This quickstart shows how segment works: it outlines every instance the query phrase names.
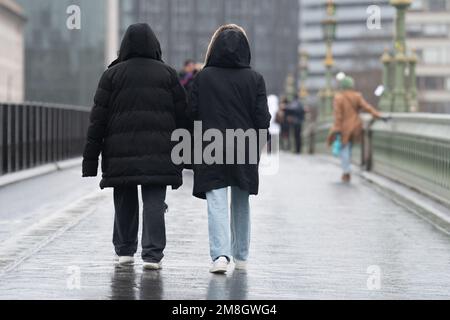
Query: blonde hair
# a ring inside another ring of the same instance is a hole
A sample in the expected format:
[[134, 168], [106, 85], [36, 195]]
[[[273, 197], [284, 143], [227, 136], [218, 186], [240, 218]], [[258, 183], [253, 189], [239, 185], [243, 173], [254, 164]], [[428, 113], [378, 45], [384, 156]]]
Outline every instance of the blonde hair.
[[208, 47], [205, 59], [205, 65], [207, 64], [210, 57], [213, 46], [219, 35], [223, 32], [227, 30], [234, 30], [242, 33], [248, 41], [247, 33], [246, 32], [244, 28], [236, 24], [227, 24], [220, 26], [214, 33], [208, 46]]

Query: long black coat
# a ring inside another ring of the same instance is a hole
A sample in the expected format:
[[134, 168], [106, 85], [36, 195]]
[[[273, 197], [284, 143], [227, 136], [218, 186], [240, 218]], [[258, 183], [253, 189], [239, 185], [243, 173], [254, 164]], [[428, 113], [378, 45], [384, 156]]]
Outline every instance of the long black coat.
[[[224, 134], [227, 129], [241, 129], [245, 131], [249, 129], [269, 129], [271, 116], [268, 110], [265, 82], [262, 76], [251, 69], [250, 64], [251, 57], [249, 44], [245, 34], [236, 30], [226, 30], [218, 34], [214, 41], [210, 51], [206, 66], [197, 76], [194, 82], [190, 97], [190, 110], [192, 118], [197, 121], [202, 121], [203, 130], [212, 129], [218, 129]], [[206, 196], [205, 192], [230, 186], [236, 186], [254, 195], [258, 194], [259, 183], [258, 164], [250, 164], [247, 160], [245, 164], [218, 164], [208, 165], [204, 163], [194, 165], [194, 196], [204, 199]], [[248, 143], [245, 152], [249, 152]], [[235, 155], [238, 151], [235, 147]]]
[[98, 156], [102, 153], [102, 164], [103, 178], [100, 184], [101, 188], [135, 185], [165, 185], [177, 188], [182, 185], [182, 168], [173, 164], [171, 160], [172, 143], [171, 135], [174, 130], [185, 126], [187, 101], [185, 92], [178, 80], [176, 71], [162, 62], [160, 44], [150, 27], [146, 24], [137, 24], [129, 27], [121, 45], [119, 57], [102, 76], [95, 97], [95, 103], [91, 115], [91, 123], [88, 131], [83, 164], [83, 176], [97, 176]]

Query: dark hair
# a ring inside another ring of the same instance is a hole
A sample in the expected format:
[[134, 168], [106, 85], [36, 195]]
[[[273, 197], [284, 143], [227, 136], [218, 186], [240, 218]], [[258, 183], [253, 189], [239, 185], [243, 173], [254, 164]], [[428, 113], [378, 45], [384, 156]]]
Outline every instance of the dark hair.
[[185, 59], [184, 65], [185, 67], [189, 65], [190, 64], [192, 64], [196, 62], [192, 59], [187, 59], [186, 61]]

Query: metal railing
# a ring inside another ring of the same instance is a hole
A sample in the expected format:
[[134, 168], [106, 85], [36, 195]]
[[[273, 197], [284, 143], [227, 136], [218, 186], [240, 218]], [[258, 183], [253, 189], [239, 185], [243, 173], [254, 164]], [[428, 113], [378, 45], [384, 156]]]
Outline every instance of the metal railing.
[[14, 172], [44, 164], [55, 162], [80, 156], [83, 150], [87, 128], [89, 123], [89, 109], [84, 107], [69, 106], [40, 103], [24, 103], [18, 104], [0, 103], [0, 175]]
[[418, 114], [395, 114], [390, 122], [386, 123], [380, 122], [375, 122], [368, 132], [371, 142], [368, 167], [372, 171], [399, 181], [443, 202], [450, 204], [450, 115]]
[[[355, 163], [359, 165], [365, 170], [371, 171], [397, 181], [421, 192], [445, 204], [450, 206], [450, 115], [410, 113], [404, 114], [398, 113], [392, 115], [392, 119], [388, 122], [378, 121], [372, 122], [365, 118], [366, 130], [365, 128], [363, 143], [355, 148], [353, 155]], [[326, 138], [330, 127], [330, 123], [323, 123], [315, 127], [315, 148], [318, 153], [329, 153], [330, 149], [326, 145]]]

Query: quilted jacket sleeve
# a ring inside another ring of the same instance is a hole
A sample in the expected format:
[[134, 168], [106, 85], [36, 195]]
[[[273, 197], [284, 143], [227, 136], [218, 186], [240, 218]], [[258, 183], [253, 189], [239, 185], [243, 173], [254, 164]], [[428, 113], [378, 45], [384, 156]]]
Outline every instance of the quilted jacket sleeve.
[[269, 111], [267, 98], [266, 87], [264, 79], [260, 74], [258, 81], [257, 90], [256, 107], [255, 105], [254, 122], [257, 129], [268, 129], [270, 126], [271, 116]]
[[175, 107], [175, 112], [176, 122], [177, 128], [187, 128], [188, 124], [187, 111], [187, 96], [185, 90], [179, 81], [177, 75], [174, 70], [172, 73], [172, 86], [171, 90]]
[[104, 138], [105, 137], [108, 119], [108, 108], [110, 101], [112, 90], [112, 84], [107, 71], [105, 72], [101, 78], [94, 99], [94, 106], [92, 109], [90, 117], [90, 123], [87, 134], [87, 142], [84, 150], [82, 172], [83, 177], [93, 177], [97, 176], [98, 166], [98, 159], [102, 150]]

